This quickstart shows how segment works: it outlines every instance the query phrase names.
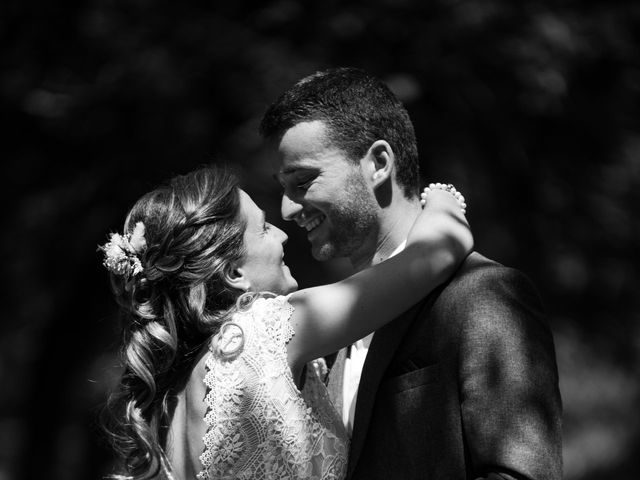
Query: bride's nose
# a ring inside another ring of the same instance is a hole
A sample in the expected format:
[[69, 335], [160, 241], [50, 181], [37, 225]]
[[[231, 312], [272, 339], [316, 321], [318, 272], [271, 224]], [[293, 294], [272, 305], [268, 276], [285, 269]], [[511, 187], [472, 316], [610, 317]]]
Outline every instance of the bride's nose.
[[277, 233], [280, 237], [280, 241], [282, 245], [285, 245], [286, 244], [288, 240], [288, 236], [284, 231], [277, 227], [275, 227], [277, 231]]

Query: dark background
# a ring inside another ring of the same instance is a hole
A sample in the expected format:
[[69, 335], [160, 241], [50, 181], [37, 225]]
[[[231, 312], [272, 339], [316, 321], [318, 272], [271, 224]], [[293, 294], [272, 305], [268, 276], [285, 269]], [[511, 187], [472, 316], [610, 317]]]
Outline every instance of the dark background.
[[405, 103], [415, 123], [425, 180], [452, 182], [464, 192], [479, 252], [526, 272], [541, 290], [555, 337], [565, 411], [564, 424], [565, 477], [569, 480], [628, 478], [637, 475], [639, 446], [640, 283], [637, 252], [640, 173], [640, 3], [612, 1], [508, 1], [404, 0], [296, 2], [195, 2], [88, 0], [83, 2], [5, 1], [0, 8], [0, 100], [2, 123], [3, 212], [8, 226], [2, 233], [3, 303], [0, 342], [0, 479], [96, 479], [109, 472], [111, 457], [99, 435], [95, 415], [117, 371], [117, 310], [96, 248], [110, 231], [120, 230], [127, 210], [139, 196], [166, 178], [212, 161], [230, 161], [242, 171], [247, 191], [290, 236], [287, 259], [302, 287], [329, 281], [349, 271], [343, 263], [320, 264], [310, 259], [304, 236], [278, 219], [277, 186], [271, 179], [267, 153], [256, 130], [265, 107], [292, 82], [322, 67], [360, 66], [384, 78]]

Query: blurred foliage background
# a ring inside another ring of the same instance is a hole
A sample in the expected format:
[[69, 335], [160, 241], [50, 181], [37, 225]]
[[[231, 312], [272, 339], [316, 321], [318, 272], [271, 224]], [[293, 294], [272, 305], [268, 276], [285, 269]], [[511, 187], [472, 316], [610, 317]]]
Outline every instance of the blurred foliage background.
[[5, 0], [0, 7], [0, 90], [4, 210], [8, 226], [2, 237], [4, 312], [0, 338], [0, 479], [97, 479], [110, 471], [111, 456], [96, 426], [96, 413], [117, 373], [117, 310], [96, 248], [110, 231], [120, 230], [127, 210], [140, 195], [172, 175], [214, 161], [230, 161], [241, 171], [246, 188], [274, 221], [289, 233], [288, 260], [302, 287], [329, 281], [349, 272], [344, 263], [319, 264], [310, 258], [304, 236], [279, 219], [278, 192], [257, 126], [266, 106], [297, 79], [320, 68], [356, 65], [384, 78], [406, 105], [415, 123], [425, 180], [453, 182], [465, 193], [479, 252], [524, 271], [535, 281], [544, 299], [555, 336], [564, 405], [565, 478], [569, 480], [628, 478], [638, 471], [640, 372], [640, 283], [638, 258], [640, 189], [640, 3], [616, 1], [391, 0], [300, 2], [291, 1], [177, 2], [141, 0], [95, 0], [58, 2]]

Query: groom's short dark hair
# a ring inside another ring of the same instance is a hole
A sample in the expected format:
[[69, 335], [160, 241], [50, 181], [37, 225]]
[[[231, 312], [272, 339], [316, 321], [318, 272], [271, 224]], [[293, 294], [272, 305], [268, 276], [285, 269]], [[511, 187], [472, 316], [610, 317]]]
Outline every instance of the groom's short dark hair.
[[268, 140], [279, 141], [286, 131], [301, 122], [319, 120], [325, 122], [329, 139], [335, 146], [343, 150], [351, 160], [356, 161], [363, 157], [373, 142], [377, 140], [386, 140], [391, 146], [396, 156], [396, 179], [407, 197], [414, 197], [419, 189], [419, 170], [417, 144], [412, 123], [406, 110], [402, 104], [382, 81], [360, 69], [352, 68], [336, 68], [317, 72], [304, 78], [282, 94], [267, 110], [260, 125], [260, 134]]

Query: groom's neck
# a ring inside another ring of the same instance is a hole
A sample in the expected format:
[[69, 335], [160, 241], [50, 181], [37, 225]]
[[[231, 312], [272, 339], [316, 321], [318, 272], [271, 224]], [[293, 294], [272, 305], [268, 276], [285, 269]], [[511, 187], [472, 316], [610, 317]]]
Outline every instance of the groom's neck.
[[403, 197], [398, 201], [394, 202], [381, 211], [378, 220], [379, 226], [373, 234], [373, 238], [368, 238], [359, 254], [351, 256], [351, 264], [357, 272], [388, 259], [406, 239], [411, 228], [422, 209], [419, 199], [407, 199]]

